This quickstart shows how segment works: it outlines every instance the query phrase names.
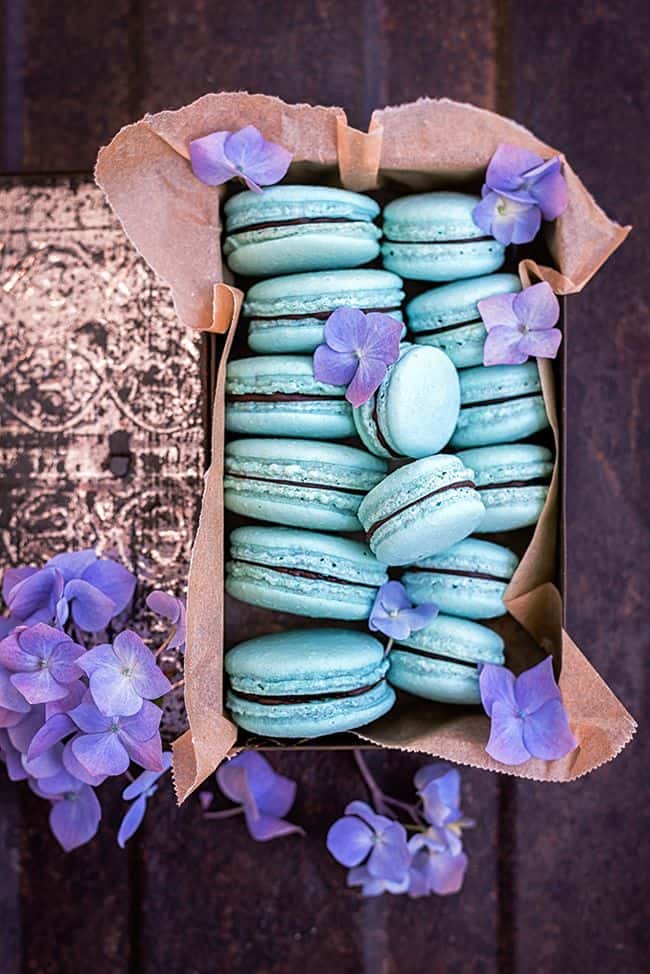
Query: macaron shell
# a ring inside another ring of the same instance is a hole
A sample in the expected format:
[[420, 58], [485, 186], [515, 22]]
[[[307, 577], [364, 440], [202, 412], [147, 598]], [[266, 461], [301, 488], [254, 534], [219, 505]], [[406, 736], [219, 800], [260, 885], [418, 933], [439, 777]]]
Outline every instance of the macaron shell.
[[485, 516], [476, 530], [479, 534], [511, 530], [533, 525], [537, 522], [545, 504], [548, 493], [548, 485], [498, 486], [515, 481], [537, 480], [546, 477], [550, 483], [553, 466], [552, 454], [547, 448], [531, 444], [513, 444], [482, 447], [461, 451], [456, 456], [474, 470], [475, 480], [485, 507]]
[[268, 222], [280, 222], [293, 219], [342, 218], [357, 221], [373, 221], [380, 213], [379, 205], [369, 196], [340, 188], [306, 184], [281, 184], [265, 188], [262, 194], [249, 191], [238, 192], [225, 202], [224, 207], [227, 229], [229, 233], [248, 226]]
[[235, 273], [251, 277], [280, 275], [293, 273], [357, 267], [375, 259], [379, 255], [381, 230], [372, 223], [357, 223], [349, 222], [340, 224], [318, 223], [261, 229], [231, 235], [225, 240], [224, 250], [229, 268]]
[[388, 240], [382, 244], [381, 250], [384, 267], [407, 279], [443, 282], [489, 274], [502, 266], [505, 260], [505, 248], [495, 240], [477, 242], [428, 244], [392, 243]]
[[366, 725], [382, 716], [391, 709], [395, 701], [395, 692], [385, 680], [377, 686], [365, 693], [345, 698], [286, 705], [266, 705], [243, 699], [233, 692], [227, 693], [227, 705], [235, 722], [244, 729], [265, 737], [296, 739], [322, 737], [351, 730]]
[[[454, 448], [467, 448], [518, 441], [548, 428], [549, 424], [544, 403], [537, 364], [533, 361], [522, 365], [480, 366], [462, 371], [460, 378], [461, 398], [461, 410], [451, 443]], [[491, 401], [509, 396], [501, 402]]]
[[[267, 320], [259, 319], [251, 319], [248, 332], [248, 345], [251, 350], [261, 355], [267, 355], [291, 353], [312, 353], [324, 340], [325, 320], [308, 317], [293, 319], [280, 318]], [[389, 311], [392, 318], [402, 321], [404, 316], [398, 311]], [[401, 335], [405, 335], [405, 327]]]
[[477, 668], [447, 661], [419, 657], [394, 649], [390, 655], [390, 665], [389, 678], [392, 685], [419, 697], [440, 702], [469, 705], [480, 704], [479, 674]]
[[[402, 565], [411, 563], [445, 549], [473, 532], [484, 517], [485, 510], [477, 491], [471, 486], [454, 486], [470, 480], [472, 472], [451, 456], [442, 455], [416, 461], [393, 472], [366, 496], [359, 510], [359, 517], [366, 531], [370, 548], [381, 562], [390, 565]], [[448, 486], [454, 489], [437, 491]]]

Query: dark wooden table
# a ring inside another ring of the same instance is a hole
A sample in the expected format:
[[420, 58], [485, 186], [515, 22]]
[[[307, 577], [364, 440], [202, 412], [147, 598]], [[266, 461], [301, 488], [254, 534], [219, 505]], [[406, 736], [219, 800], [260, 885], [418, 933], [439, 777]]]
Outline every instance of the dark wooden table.
[[[0, 194], [3, 329], [0, 550], [2, 563], [25, 563], [71, 544], [114, 546], [145, 581], [179, 587], [185, 574], [204, 458], [200, 343], [177, 329], [167, 294], [131, 250], [88, 177], [96, 151], [119, 127], [149, 111], [182, 105], [208, 90], [245, 88], [347, 109], [351, 123], [363, 128], [373, 107], [443, 94], [508, 113], [563, 150], [606, 210], [637, 229], [584, 293], [569, 303], [568, 472], [568, 628], [642, 726], [637, 738], [616, 762], [569, 786], [534, 784], [465, 770], [465, 808], [480, 824], [467, 840], [471, 866], [460, 897], [414, 901], [393, 897], [364, 901], [344, 887], [344, 871], [324, 852], [324, 834], [347, 800], [363, 794], [349, 754], [287, 754], [275, 758], [276, 767], [300, 779], [294, 817], [308, 828], [309, 837], [255, 846], [238, 822], [205, 823], [195, 801], [177, 811], [169, 791], [156, 795], [142, 831], [123, 854], [113, 840], [122, 807], [118, 788], [108, 789], [102, 835], [91, 845], [65, 857], [47, 832], [44, 803], [0, 778], [0, 969], [3, 974], [145, 974], [284, 973], [307, 968], [314, 974], [457, 972], [633, 972], [647, 967], [648, 786], [647, 703], [647, 515], [642, 507], [648, 403], [647, 175], [648, 7], [640, 0], [564, 3], [399, 0], [223, 3], [121, 0], [58, 4], [5, 0], [2, 169], [9, 175]], [[405, 791], [418, 758], [383, 754], [371, 758], [379, 779]], [[125, 446], [120, 430], [128, 435], [129, 475], [117, 477], [110, 457]], [[148, 626], [139, 599], [137, 625]]]

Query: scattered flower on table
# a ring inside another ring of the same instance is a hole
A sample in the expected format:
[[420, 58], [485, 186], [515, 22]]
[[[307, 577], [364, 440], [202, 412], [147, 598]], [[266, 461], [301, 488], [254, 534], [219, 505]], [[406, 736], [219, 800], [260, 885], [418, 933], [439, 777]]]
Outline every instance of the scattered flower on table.
[[101, 817], [101, 805], [93, 788], [81, 782], [76, 782], [74, 786], [63, 793], [50, 798], [52, 805], [49, 818], [51, 830], [64, 850], [68, 852], [90, 841], [97, 833]]
[[144, 771], [125, 788], [122, 794], [123, 799], [131, 802], [131, 803], [123, 818], [118, 833], [117, 840], [119, 847], [124, 848], [127, 841], [133, 836], [140, 826], [144, 818], [148, 801], [158, 789], [158, 781], [171, 768], [172, 756], [170, 751], [164, 751], [162, 757], [162, 770], [156, 771]]
[[556, 296], [547, 282], [541, 282], [516, 293], [494, 295], [478, 302], [479, 311], [488, 333], [484, 344], [483, 361], [486, 366], [501, 364], [523, 364], [530, 356], [555, 359], [562, 337], [560, 330], [555, 327], [559, 319], [560, 306]]
[[[411, 857], [408, 846], [406, 830], [402, 824], [374, 812], [364, 801], [353, 801], [346, 807], [344, 817], [336, 821], [327, 832], [327, 847], [332, 856], [345, 867], [364, 867], [363, 872], [353, 873], [352, 882], [364, 885], [364, 895], [375, 895], [386, 890], [393, 892], [404, 892], [408, 886]], [[391, 889], [385, 884], [394, 885], [400, 889]]]
[[369, 618], [369, 627], [371, 631], [380, 631], [391, 639], [407, 639], [413, 631], [417, 631], [427, 626], [439, 613], [438, 607], [432, 603], [425, 603], [415, 606], [411, 603], [401, 582], [393, 580], [382, 585], [378, 591]]
[[354, 407], [358, 407], [369, 399], [380, 386], [390, 365], [397, 361], [403, 324], [392, 316], [378, 312], [365, 313], [358, 309], [344, 306], [337, 309], [327, 319], [324, 330], [325, 342], [315, 350], [313, 358], [313, 373], [317, 381], [332, 385], [347, 387], [345, 397]]
[[556, 760], [568, 754], [579, 745], [571, 731], [559, 688], [555, 680], [551, 656], [547, 656], [542, 662], [516, 676], [505, 667], [492, 664], [483, 665], [479, 678], [482, 703], [491, 721], [490, 735], [486, 750], [491, 757], [505, 765], [520, 765], [533, 756], [544, 760]]
[[[254, 751], [244, 751], [220, 766], [216, 774], [218, 785], [225, 796], [239, 805], [244, 815], [249, 832], [255, 841], [266, 841], [291, 834], [304, 835], [304, 830], [299, 826], [283, 820], [295, 801], [296, 781], [277, 773], [262, 755]], [[220, 816], [216, 811], [212, 816]]]
[[221, 185], [234, 178], [242, 180], [250, 191], [262, 193], [261, 187], [277, 183], [285, 176], [293, 156], [287, 149], [271, 141], [266, 140], [255, 126], [249, 125], [237, 131], [217, 131], [190, 142], [189, 148], [191, 165], [194, 173], [201, 181], [211, 186]]
[[167, 593], [160, 590], [155, 590], [147, 596], [146, 603], [147, 607], [156, 614], [169, 621], [175, 629], [166, 644], [166, 648], [179, 650], [184, 653], [186, 638], [186, 607], [185, 600]]
[[517, 146], [502, 143], [498, 147], [487, 167], [486, 180], [481, 192], [482, 200], [473, 210], [473, 220], [484, 232], [493, 236], [504, 245], [526, 243], [532, 241], [539, 231], [542, 219], [549, 221], [557, 218], [568, 207], [568, 188], [561, 170], [562, 164], [558, 155], [546, 160], [535, 153]]

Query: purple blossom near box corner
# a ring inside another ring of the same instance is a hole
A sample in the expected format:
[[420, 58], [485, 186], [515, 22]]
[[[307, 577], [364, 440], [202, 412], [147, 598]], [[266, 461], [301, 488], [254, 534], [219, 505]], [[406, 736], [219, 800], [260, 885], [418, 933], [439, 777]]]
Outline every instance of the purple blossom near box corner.
[[324, 327], [324, 342], [315, 350], [313, 358], [313, 373], [317, 381], [330, 385], [347, 387], [345, 397], [355, 408], [370, 399], [385, 377], [389, 366], [396, 362], [399, 356], [400, 338], [403, 326], [401, 322], [387, 314], [376, 312], [365, 313], [357, 308], [342, 306], [331, 313]]
[[474, 209], [472, 214], [474, 221], [484, 232], [493, 236], [504, 245], [526, 243], [532, 241], [539, 231], [542, 219], [549, 221], [556, 219], [568, 207], [568, 187], [562, 172], [562, 162], [558, 155], [545, 160], [536, 153], [518, 146], [502, 143], [497, 148], [487, 168], [485, 182], [481, 192], [482, 200]]
[[[247, 750], [224, 762], [216, 772], [217, 783], [225, 796], [240, 807], [243, 812], [248, 830], [252, 838], [262, 842], [292, 834], [305, 835], [304, 830], [299, 826], [286, 821], [284, 817], [290, 810], [294, 802], [296, 793], [296, 782], [289, 778], [276, 772], [264, 756], [255, 751]], [[220, 812], [209, 813], [214, 817], [220, 817]]]
[[542, 662], [526, 670], [517, 677], [505, 667], [492, 664], [483, 664], [479, 677], [480, 689], [483, 706], [491, 721], [490, 734], [486, 749], [487, 753], [497, 761], [507, 765], [520, 765], [532, 757], [544, 760], [557, 760], [570, 754], [579, 744], [571, 731], [559, 688], [554, 678], [552, 658], [548, 655]]
[[168, 772], [172, 764], [172, 756], [170, 751], [164, 751], [162, 755], [162, 769], [157, 771], [144, 771], [125, 788], [122, 793], [122, 798], [130, 803], [120, 825], [117, 838], [117, 842], [120, 848], [124, 848], [126, 843], [138, 830], [144, 818], [146, 811], [148, 799], [154, 795], [158, 788], [158, 782], [163, 775]]
[[432, 602], [414, 606], [409, 599], [402, 583], [393, 579], [379, 587], [369, 618], [369, 630], [378, 631], [392, 639], [407, 639], [413, 631], [417, 631], [427, 626], [438, 614], [438, 608]]
[[221, 185], [234, 178], [241, 179], [250, 191], [261, 193], [262, 187], [279, 182], [285, 175], [291, 162], [292, 154], [282, 146], [266, 139], [254, 125], [248, 125], [236, 131], [217, 131], [191, 141], [189, 147], [190, 161], [194, 174], [203, 182], [211, 186]]
[[364, 871], [355, 874], [354, 879], [365, 887], [365, 895], [374, 895], [385, 890], [393, 892], [386, 884], [394, 884], [401, 892], [408, 888], [408, 877], [411, 858], [408, 847], [406, 830], [401, 823], [377, 814], [364, 801], [354, 801], [346, 806], [344, 817], [333, 823], [328, 832], [326, 843], [329, 852], [338, 862], [349, 868], [364, 867]]
[[167, 648], [174, 649], [184, 652], [186, 639], [186, 607], [185, 600], [160, 590], [154, 590], [146, 597], [146, 606], [157, 615], [169, 621], [174, 628], [173, 633], [166, 644]]
[[486, 366], [501, 364], [523, 364], [531, 356], [543, 358], [556, 358], [563, 334], [555, 326], [559, 320], [560, 308], [558, 300], [548, 282], [539, 282], [519, 292], [493, 295], [478, 302], [479, 311], [488, 333], [484, 345], [483, 361]]

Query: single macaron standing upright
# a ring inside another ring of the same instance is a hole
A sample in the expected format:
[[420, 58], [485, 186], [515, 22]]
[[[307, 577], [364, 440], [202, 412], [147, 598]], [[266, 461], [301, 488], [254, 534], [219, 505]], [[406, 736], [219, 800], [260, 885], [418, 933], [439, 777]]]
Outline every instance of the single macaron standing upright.
[[390, 666], [388, 677], [391, 684], [416, 696], [436, 701], [468, 705], [480, 703], [479, 674], [478, 665], [486, 663], [500, 665], [504, 664], [504, 643], [501, 637], [490, 629], [469, 620], [440, 614], [426, 627], [412, 633], [408, 639], [397, 641], [389, 656]]
[[410, 600], [416, 604], [434, 603], [443, 614], [473, 619], [487, 619], [500, 617], [507, 612], [503, 599], [507, 588], [519, 561], [516, 555], [506, 547], [473, 537], [467, 537], [448, 549], [408, 567], [401, 579]]
[[404, 278], [433, 281], [452, 281], [491, 273], [501, 267], [505, 258], [505, 247], [483, 231], [473, 220], [472, 211], [480, 201], [480, 197], [456, 192], [440, 191], [401, 197], [388, 204], [383, 211], [383, 228], [385, 240], [381, 247], [384, 266]]
[[259, 354], [298, 353], [312, 353], [323, 341], [323, 330], [328, 317], [337, 307], [350, 306], [366, 311], [380, 311], [402, 320], [401, 304], [404, 297], [401, 278], [385, 270], [363, 268], [355, 270], [337, 270], [297, 274], [263, 280], [253, 285], [246, 294], [243, 312], [250, 319], [248, 341], [251, 350]]
[[537, 522], [545, 504], [553, 467], [553, 458], [550, 450], [542, 446], [530, 444], [511, 444], [481, 447], [459, 452], [457, 457], [474, 471], [476, 486], [485, 507], [485, 516], [476, 529], [480, 533], [487, 533], [511, 530], [532, 525]]
[[496, 294], [517, 292], [521, 290], [521, 282], [515, 274], [496, 273], [471, 279], [456, 281], [425, 292], [412, 299], [406, 306], [406, 315], [409, 329], [413, 334], [415, 343], [430, 345], [439, 348], [449, 356], [456, 367], [460, 369], [483, 364], [483, 350], [487, 333], [478, 308], [478, 302]]
[[248, 525], [235, 529], [230, 536], [230, 560], [226, 567], [226, 592], [239, 600], [274, 610], [319, 618], [362, 620], [368, 618], [379, 586], [388, 580], [385, 566], [379, 563], [368, 547], [359, 541], [312, 531], [281, 527]]
[[338, 188], [313, 185], [277, 185], [266, 188], [261, 194], [248, 191], [238, 193], [225, 202], [224, 209], [227, 234], [223, 248], [230, 269], [236, 273], [248, 276], [272, 276], [299, 272], [354, 267], [367, 263], [379, 255], [381, 230], [372, 222], [379, 214], [379, 205], [368, 196]]
[[226, 703], [235, 722], [245, 730], [271, 738], [313, 738], [351, 730], [375, 720], [391, 709], [395, 700], [394, 692], [385, 679], [388, 665], [382, 644], [367, 633], [336, 628], [320, 628], [274, 633], [249, 640], [234, 647], [226, 654], [224, 664], [231, 684]]
[[365, 531], [368, 544], [379, 560], [388, 565], [406, 565], [445, 549], [473, 532], [485, 515], [485, 509], [473, 481], [473, 472], [456, 457], [449, 455], [439, 455], [415, 461], [394, 471], [366, 496], [357, 513]]
[[415, 458], [430, 456], [440, 451], [450, 439], [458, 418], [460, 398], [458, 374], [452, 362], [444, 353], [436, 349], [403, 343], [398, 361], [389, 368], [385, 378], [376, 393], [353, 411], [354, 423], [362, 443], [374, 454], [385, 457], [407, 456]]
[[361, 527], [357, 514], [361, 502], [369, 490], [385, 477], [387, 466], [385, 461], [357, 448], [323, 441], [273, 438], [250, 438], [232, 441], [226, 445], [224, 459], [224, 506], [229, 510], [248, 517], [278, 524], [327, 531], [359, 531]]
[[539, 372], [535, 360], [519, 365], [479, 366], [460, 371], [460, 389], [461, 407], [456, 428], [451, 439], [451, 446], [455, 448], [466, 448], [513, 442], [526, 438], [547, 428], [549, 424], [543, 397]]
[[243, 434], [332, 439], [338, 439], [354, 436], [356, 431], [351, 406], [345, 399], [345, 387], [337, 387], [317, 381], [314, 377], [312, 356], [278, 355], [274, 356], [257, 356], [228, 362], [226, 382], [226, 429], [230, 432]]

